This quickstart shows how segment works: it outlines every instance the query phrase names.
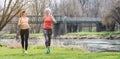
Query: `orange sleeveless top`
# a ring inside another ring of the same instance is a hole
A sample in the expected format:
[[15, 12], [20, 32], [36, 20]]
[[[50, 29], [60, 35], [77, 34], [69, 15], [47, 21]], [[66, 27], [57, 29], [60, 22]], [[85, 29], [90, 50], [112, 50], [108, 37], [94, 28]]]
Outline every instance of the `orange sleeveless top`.
[[43, 21], [44, 19], [44, 29], [52, 29], [52, 17], [50, 16], [44, 16]]

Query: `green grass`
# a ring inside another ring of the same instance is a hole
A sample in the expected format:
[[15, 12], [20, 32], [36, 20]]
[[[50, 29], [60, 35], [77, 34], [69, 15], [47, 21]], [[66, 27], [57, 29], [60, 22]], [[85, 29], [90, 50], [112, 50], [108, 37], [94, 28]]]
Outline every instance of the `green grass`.
[[2, 37], [7, 38], [8, 38], [12, 39], [13, 37], [13, 39], [16, 38], [16, 34], [3, 34]]
[[[89, 32], [89, 28], [87, 27], [83, 27], [82, 30], [84, 32]], [[96, 27], [92, 27], [92, 31], [91, 29], [92, 32], [96, 32]]]
[[118, 32], [79, 32], [69, 33], [65, 35], [71, 36], [75, 35], [84, 36], [91, 35], [95, 35], [99, 37], [103, 38], [109, 35], [120, 35], [120, 32], [116, 31]]
[[74, 34], [83, 35], [96, 35], [109, 34], [111, 33], [116, 34], [120, 34], [120, 32], [75, 32], [73, 33], [68, 33], [68, 35]]
[[7, 44], [3, 42], [0, 41], [0, 46], [3, 47], [7, 47]]
[[0, 47], [0, 59], [120, 59], [120, 53], [114, 52], [110, 52], [98, 53], [94, 53], [86, 52], [82, 50], [78, 50], [77, 48], [77, 50], [73, 50], [66, 48], [56, 47], [52, 47], [51, 49], [51, 53], [49, 54], [44, 53], [46, 52], [46, 51], [44, 47], [29, 47], [28, 52], [28, 54], [26, 55], [23, 54], [21, 49], [10, 49], [6, 47], [2, 47], [1, 49]]
[[[95, 36], [103, 38], [109, 35], [120, 35], [120, 32], [73, 32], [75, 33], [70, 33], [64, 34], [70, 36], [77, 35], [82, 36], [86, 36], [89, 35], [87, 36], [92, 35], [97, 35]], [[3, 35], [1, 37], [9, 39], [13, 39], [16, 38], [16, 34], [10, 34], [4, 33], [0, 33], [1, 34]], [[43, 33], [36, 33], [34, 34], [30, 33], [30, 38], [33, 38], [44, 37]]]
[[[0, 37], [3, 38], [12, 39], [16, 38], [16, 34], [14, 32], [13, 34], [3, 33], [4, 34], [0, 33], [2, 34]], [[30, 36], [28, 37], [33, 38], [38, 38], [40, 35], [40, 37], [44, 37], [43, 33], [39, 33], [33, 34], [30, 33]]]

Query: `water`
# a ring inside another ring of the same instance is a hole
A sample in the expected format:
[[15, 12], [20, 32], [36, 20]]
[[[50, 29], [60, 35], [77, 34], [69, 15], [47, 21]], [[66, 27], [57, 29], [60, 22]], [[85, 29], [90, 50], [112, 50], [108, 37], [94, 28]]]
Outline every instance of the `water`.
[[85, 39], [81, 40], [77, 39], [71, 39], [67, 40], [69, 39], [65, 39], [63, 40], [53, 40], [54, 44], [65, 46], [77, 47], [81, 47], [87, 49], [88, 51], [95, 52], [120, 52], [120, 40], [112, 40], [98, 39]]
[[[120, 40], [113, 40], [99, 39], [81, 39], [83, 40], [79, 39], [52, 39], [52, 46], [61, 46], [73, 48], [83, 48], [91, 52], [120, 52]], [[29, 45], [44, 45], [45, 40], [43, 39], [29, 39]], [[7, 43], [9, 46], [12, 42], [13, 44], [13, 41], [16, 39], [0, 39], [0, 41]], [[19, 39], [18, 41], [20, 42]]]

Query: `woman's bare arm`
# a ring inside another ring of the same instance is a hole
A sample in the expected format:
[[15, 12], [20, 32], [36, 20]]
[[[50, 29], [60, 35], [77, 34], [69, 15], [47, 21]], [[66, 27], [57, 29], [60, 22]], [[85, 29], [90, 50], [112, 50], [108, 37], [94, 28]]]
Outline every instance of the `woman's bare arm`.
[[30, 19], [28, 18], [29, 30], [31, 30], [30, 23]]
[[18, 24], [18, 26], [22, 23], [20, 22], [21, 20], [19, 17]]
[[58, 23], [57, 22], [53, 16], [51, 14], [52, 18], [52, 20], [54, 23]]

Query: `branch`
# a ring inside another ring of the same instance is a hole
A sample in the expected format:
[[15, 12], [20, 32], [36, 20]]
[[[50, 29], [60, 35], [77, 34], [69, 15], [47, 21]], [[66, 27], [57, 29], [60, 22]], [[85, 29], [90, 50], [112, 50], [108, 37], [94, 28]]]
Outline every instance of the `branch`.
[[[9, 0], [9, 3], [6, 10], [5, 9], [5, 13], [6, 15], [11, 5], [12, 1], [13, 0]], [[5, 7], [4, 6], [4, 8], [5, 8]], [[4, 16], [5, 16], [5, 15], [4, 14]]]

